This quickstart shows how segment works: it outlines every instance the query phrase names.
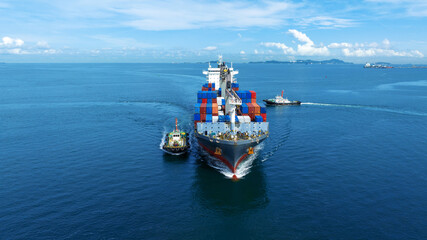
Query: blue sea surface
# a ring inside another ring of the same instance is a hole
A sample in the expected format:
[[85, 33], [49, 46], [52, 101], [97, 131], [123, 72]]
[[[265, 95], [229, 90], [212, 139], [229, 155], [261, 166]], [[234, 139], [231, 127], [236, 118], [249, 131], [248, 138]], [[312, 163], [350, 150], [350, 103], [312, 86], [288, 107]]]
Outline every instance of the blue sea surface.
[[233, 64], [241, 72], [237, 76], [242, 90], [255, 90], [259, 101], [276, 96], [283, 88], [288, 99], [303, 101], [302, 106], [268, 107], [267, 119], [270, 123], [270, 137], [260, 147], [255, 158], [242, 170], [244, 176], [238, 181], [233, 181], [212, 165], [209, 159], [193, 139], [191, 152], [184, 156], [170, 156], [160, 150], [161, 138], [174, 127], [174, 119], [178, 117], [181, 128], [191, 131], [196, 94], [206, 80], [201, 71], [207, 68], [207, 64], [0, 64], [0, 239], [381, 239], [427, 239], [427, 69], [365, 69], [360, 65]]

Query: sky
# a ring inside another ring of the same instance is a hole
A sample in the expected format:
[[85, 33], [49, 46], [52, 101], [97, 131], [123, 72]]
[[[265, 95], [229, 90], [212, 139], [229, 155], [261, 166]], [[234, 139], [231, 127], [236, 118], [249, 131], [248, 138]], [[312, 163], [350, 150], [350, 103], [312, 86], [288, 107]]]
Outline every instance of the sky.
[[427, 0], [408, 0], [290, 1], [260, 0], [219, 1], [189, 0], [185, 1], [171, 0], [154, 1], [136, 0], [74, 0], [70, 1], [46, 0], [0, 0], [0, 62], [194, 62], [214, 60], [221, 54], [226, 61], [240, 62], [274, 60], [286, 61], [304, 59], [322, 60], [336, 58], [355, 63], [376, 62], [427, 64]]

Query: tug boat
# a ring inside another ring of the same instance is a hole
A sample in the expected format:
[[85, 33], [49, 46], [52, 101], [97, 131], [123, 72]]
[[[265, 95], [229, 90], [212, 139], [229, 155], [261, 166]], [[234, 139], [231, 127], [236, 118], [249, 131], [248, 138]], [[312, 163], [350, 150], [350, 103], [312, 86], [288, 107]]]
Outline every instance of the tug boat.
[[186, 153], [190, 148], [189, 138], [189, 134], [178, 129], [178, 122], [176, 118], [176, 125], [175, 130], [167, 134], [166, 133], [164, 144], [162, 148], [165, 152], [170, 154], [173, 155], [180, 155]]
[[301, 105], [301, 102], [299, 101], [291, 101], [286, 98], [283, 98], [283, 94], [284, 92], [282, 89], [282, 92], [280, 96], [279, 95], [277, 96], [273, 99], [268, 99], [262, 100], [268, 105]]

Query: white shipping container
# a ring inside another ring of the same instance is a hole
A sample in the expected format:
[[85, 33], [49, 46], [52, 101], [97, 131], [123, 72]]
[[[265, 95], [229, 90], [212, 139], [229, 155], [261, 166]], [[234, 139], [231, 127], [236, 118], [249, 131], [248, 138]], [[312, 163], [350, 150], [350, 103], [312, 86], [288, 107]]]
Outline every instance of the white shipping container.
[[245, 123], [245, 119], [244, 116], [237, 116], [238, 119], [240, 123]]
[[218, 116], [212, 116], [212, 122], [214, 123], [218, 122]]
[[251, 120], [250, 116], [243, 116], [245, 120], [244, 119], [245, 123], [250, 123], [251, 121]]

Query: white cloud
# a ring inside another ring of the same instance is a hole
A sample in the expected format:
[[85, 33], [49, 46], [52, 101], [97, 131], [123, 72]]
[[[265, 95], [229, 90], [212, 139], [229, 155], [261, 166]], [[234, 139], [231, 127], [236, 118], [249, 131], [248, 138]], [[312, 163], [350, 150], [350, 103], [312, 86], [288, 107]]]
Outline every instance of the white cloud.
[[38, 41], [36, 44], [37, 47], [44, 49], [50, 48], [49, 44], [45, 41]]
[[19, 48], [15, 48], [11, 49], [7, 49], [6, 52], [10, 54], [21, 54], [22, 52], [23, 51]]
[[391, 43], [387, 38], [383, 40], [381, 45], [375, 42], [371, 43], [356, 43], [340, 42], [342, 43], [333, 42], [326, 46], [316, 46], [312, 40], [305, 34], [294, 29], [287, 30], [295, 39], [304, 44], [298, 44], [296, 50], [288, 46], [284, 43], [270, 42], [261, 43], [264, 47], [282, 49], [285, 55], [314, 56], [327, 56], [331, 54], [329, 49], [342, 49], [341, 52], [345, 57], [372, 57], [377, 56], [400, 57], [417, 57], [421, 58], [425, 55], [418, 50], [404, 51], [399, 51], [390, 49]]
[[350, 43], [342, 42], [344, 43], [332, 43], [328, 45], [328, 48], [350, 48], [354, 46]]
[[54, 49], [47, 49], [43, 51], [43, 53], [48, 54], [54, 54], [58, 53], [58, 51]]
[[[370, 2], [373, 9], [374, 8], [376, 7], [380, 9], [383, 14], [386, 14], [396, 10], [404, 12], [405, 15], [412, 17], [427, 17], [427, 1], [423, 0], [365, 0], [366, 2]], [[372, 4], [376, 4], [376, 6], [374, 5]]]
[[341, 50], [343, 54], [348, 57], [365, 57], [382, 56], [386, 56], [391, 57], [395, 56], [402, 57], [417, 57], [421, 58], [425, 56], [418, 50], [413, 50], [408, 52], [402, 51], [397, 51], [389, 49], [375, 48], [364, 49], [358, 48], [360, 49], [353, 49], [345, 48]]
[[299, 55], [308, 56], [312, 56], [316, 55], [325, 56], [329, 55], [329, 51], [327, 47], [323, 46], [321, 47], [317, 47], [315, 46], [313, 41], [305, 34], [294, 29], [291, 29], [287, 31], [289, 33], [300, 42], [305, 43], [303, 44], [298, 44], [297, 49], [297, 54]]
[[2, 42], [0, 42], [0, 48], [1, 46], [8, 47], [19, 47], [25, 44], [23, 40], [18, 38], [14, 39], [10, 37], [6, 36], [2, 38]]
[[258, 54], [259, 53], [257, 49], [255, 49], [254, 52], [254, 54]]
[[203, 49], [203, 50], [210, 51], [218, 50], [217, 49], [217, 47], [215, 46], [208, 46], [204, 48]]
[[383, 43], [384, 48], [389, 48], [390, 46], [390, 41], [388, 39], [384, 39], [382, 43]]
[[[114, 12], [121, 14], [127, 15], [127, 19], [132, 19], [122, 24], [144, 30], [156, 31], [169, 30], [174, 30], [197, 29], [209, 27], [236, 28], [261, 27], [273, 27], [283, 25], [287, 19], [293, 19], [293, 10], [300, 6], [289, 2], [273, 1], [247, 2], [228, 2], [224, 1], [214, 2], [198, 1], [192, 0], [188, 1], [166, 0], [157, 2], [145, 1], [130, 1], [124, 3], [120, 1], [109, 1], [105, 7]], [[215, 12], [211, 9], [219, 9]], [[222, 14], [217, 14], [219, 10]]]
[[310, 45], [314, 45], [313, 41], [307, 37], [307, 35], [294, 29], [289, 29], [288, 32], [289, 33], [293, 35], [294, 37], [295, 38], [301, 42], [302, 42], [306, 43]]
[[320, 29], [325, 29], [344, 28], [353, 27], [359, 24], [355, 21], [351, 19], [347, 19], [331, 17], [327, 16], [318, 16], [316, 17], [307, 18], [303, 18], [299, 21], [299, 25], [304, 26], [308, 26], [308, 25], [312, 26], [316, 26]]
[[245, 54], [245, 51], [241, 50], [243, 51], [240, 51], [240, 54], [243, 55]]
[[293, 48], [287, 46], [283, 43], [269, 42], [265, 42], [260, 44], [266, 47], [274, 47], [280, 49], [282, 49], [284, 54], [295, 54], [295, 52]]
[[46, 41], [40, 41], [35, 44], [25, 44], [24, 46], [24, 42], [22, 39], [5, 36], [1, 39], [0, 44], [0, 54], [10, 54], [14, 55], [33, 54], [53, 54], [60, 53], [61, 51], [53, 49], [50, 48]]
[[398, 51], [390, 49], [391, 43], [387, 38], [382, 41], [382, 45], [375, 42], [369, 43], [349, 43], [345, 42], [339, 43], [332, 43], [327, 46], [332, 49], [337, 48], [335, 49], [341, 48], [344, 56], [351, 57], [372, 57], [377, 56], [400, 57], [419, 57], [421, 58], [425, 56], [421, 52], [417, 50], [405, 51]]

